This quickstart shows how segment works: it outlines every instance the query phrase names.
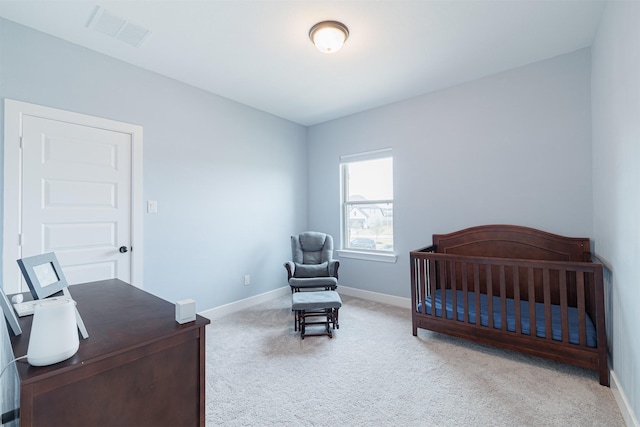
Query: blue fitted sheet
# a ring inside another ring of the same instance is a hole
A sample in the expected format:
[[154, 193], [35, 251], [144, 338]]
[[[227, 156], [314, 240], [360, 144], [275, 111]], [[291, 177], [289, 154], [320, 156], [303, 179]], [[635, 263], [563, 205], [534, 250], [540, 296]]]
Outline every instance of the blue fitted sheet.
[[[568, 325], [569, 343], [579, 344], [578, 311], [576, 307], [568, 307]], [[553, 340], [562, 341], [562, 328], [560, 305], [551, 305], [552, 335]], [[536, 336], [546, 338], [545, 311], [543, 303], [535, 303]], [[529, 301], [520, 301], [521, 325], [522, 334], [530, 335]], [[593, 348], [597, 347], [597, 339], [596, 330], [592, 321], [587, 313], [586, 318], [586, 334], [587, 346]], [[506, 299], [507, 319], [507, 330], [515, 333], [515, 304], [513, 299]], [[493, 296], [493, 320], [494, 328], [502, 329], [501, 301], [499, 296]], [[480, 324], [488, 327], [488, 299], [486, 294], [480, 294]], [[476, 323], [475, 292], [468, 292], [468, 323]], [[464, 321], [464, 292], [458, 289], [456, 304], [457, 320]], [[452, 309], [453, 305], [451, 289], [447, 289], [445, 294], [446, 306], [446, 315], [447, 319], [453, 319]], [[441, 317], [442, 311], [441, 290], [437, 289], [435, 296], [435, 304], [436, 316]], [[432, 305], [432, 296], [427, 296], [426, 301], [426, 313], [431, 315]], [[419, 303], [416, 311], [421, 312], [421, 303]]]

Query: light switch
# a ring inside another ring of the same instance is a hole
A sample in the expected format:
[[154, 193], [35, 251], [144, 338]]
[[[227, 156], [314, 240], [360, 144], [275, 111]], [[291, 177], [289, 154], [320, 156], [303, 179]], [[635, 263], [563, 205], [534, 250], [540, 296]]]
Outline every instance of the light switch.
[[153, 214], [157, 213], [158, 209], [157, 202], [156, 200], [148, 200], [147, 205], [147, 209], [148, 213], [153, 213]]

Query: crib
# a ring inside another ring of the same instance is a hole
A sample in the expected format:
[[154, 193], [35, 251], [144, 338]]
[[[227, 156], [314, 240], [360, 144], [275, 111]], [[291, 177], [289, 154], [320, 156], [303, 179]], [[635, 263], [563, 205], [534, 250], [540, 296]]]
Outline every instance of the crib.
[[608, 356], [604, 312], [603, 266], [592, 259], [589, 239], [565, 237], [526, 227], [510, 225], [483, 225], [447, 234], [434, 234], [432, 245], [410, 252], [412, 313], [413, 336], [421, 328], [554, 360], [598, 371], [600, 385], [609, 386]]

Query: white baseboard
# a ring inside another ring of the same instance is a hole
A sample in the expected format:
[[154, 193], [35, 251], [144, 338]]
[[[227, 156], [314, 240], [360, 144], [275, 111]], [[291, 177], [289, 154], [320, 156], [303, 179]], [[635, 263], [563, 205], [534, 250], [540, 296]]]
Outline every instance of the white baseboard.
[[411, 299], [409, 298], [400, 297], [369, 291], [353, 288], [343, 286], [339, 286], [337, 290], [341, 294], [355, 297], [391, 305], [403, 308], [411, 308]]
[[249, 307], [257, 305], [291, 292], [289, 285], [271, 291], [227, 304], [197, 313], [212, 320], [219, 318], [228, 314], [244, 310]]
[[[251, 297], [197, 313], [212, 320], [232, 313], [237, 312], [252, 306], [258, 305], [267, 301], [281, 296], [290, 293], [290, 287], [286, 286]], [[411, 300], [406, 298], [348, 287], [343, 286], [339, 286], [337, 291], [341, 294], [387, 304], [404, 308], [411, 308]]]
[[612, 392], [617, 403], [621, 411], [623, 418], [625, 422], [628, 427], [640, 427], [640, 424], [635, 414], [634, 414], [630, 404], [623, 390], [620, 386], [620, 384], [614, 371], [610, 370], [610, 384]]

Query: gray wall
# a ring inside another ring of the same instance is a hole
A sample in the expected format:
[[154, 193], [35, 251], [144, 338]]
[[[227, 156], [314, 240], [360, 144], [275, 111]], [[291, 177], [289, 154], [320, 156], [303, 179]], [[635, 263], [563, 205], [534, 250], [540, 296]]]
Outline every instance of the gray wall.
[[638, 329], [640, 322], [640, 215], [640, 1], [628, 2], [608, 2], [592, 51], [593, 184], [594, 190], [594, 233], [596, 254], [603, 258], [610, 268], [606, 277], [609, 346], [613, 357], [611, 361], [613, 375], [623, 391], [637, 423], [640, 417], [640, 342]]
[[[193, 297], [199, 311], [229, 303], [286, 285], [286, 273], [281, 264], [290, 257], [289, 235], [306, 229], [306, 129], [301, 126], [116, 60], [5, 20], [0, 20], [0, 98], [8, 98], [136, 124], [144, 126], [144, 198], [158, 201], [159, 213], [144, 215], [144, 289], [170, 301]], [[244, 274], [251, 274], [251, 286], [243, 286]]]
[[470, 226], [495, 223], [524, 225], [559, 234], [579, 237], [592, 235], [590, 84], [590, 56], [588, 48], [445, 90], [311, 127], [308, 132], [309, 184], [309, 227], [339, 236], [339, 155], [392, 146], [394, 159], [394, 236], [398, 262], [394, 264], [348, 259], [341, 259], [341, 284], [356, 288], [404, 297], [410, 297], [408, 251], [430, 244], [432, 234], [450, 232]]

